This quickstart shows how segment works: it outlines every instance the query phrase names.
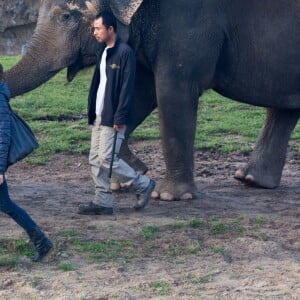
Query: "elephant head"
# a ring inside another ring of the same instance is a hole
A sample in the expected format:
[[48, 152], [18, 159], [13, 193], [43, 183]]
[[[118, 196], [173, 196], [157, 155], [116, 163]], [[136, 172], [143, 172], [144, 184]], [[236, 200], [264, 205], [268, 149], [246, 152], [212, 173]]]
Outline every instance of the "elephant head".
[[69, 82], [74, 78], [78, 71], [85, 67], [92, 65], [96, 62], [96, 53], [100, 46], [95, 40], [90, 31], [91, 21], [96, 14], [103, 10], [111, 10], [116, 16], [120, 23], [120, 31], [123, 39], [128, 38], [128, 27], [132, 17], [143, 1], [141, 0], [115, 0], [111, 1], [105, 0], [41, 0], [37, 24], [30, 43], [25, 54], [19, 62], [12, 68], [5, 73], [5, 78], [11, 90], [12, 97], [25, 93], [37, 87], [47, 81], [62, 69], [68, 68], [67, 77]]

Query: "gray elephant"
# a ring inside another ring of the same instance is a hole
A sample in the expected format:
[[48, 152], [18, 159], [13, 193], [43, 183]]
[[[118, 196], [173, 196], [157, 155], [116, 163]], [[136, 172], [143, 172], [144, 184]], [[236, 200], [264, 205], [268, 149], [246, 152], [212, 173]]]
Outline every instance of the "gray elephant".
[[205, 89], [213, 89], [225, 96], [241, 102], [267, 107], [266, 121], [247, 165], [237, 170], [235, 177], [245, 183], [266, 188], [274, 188], [279, 185], [285, 160], [287, 147], [290, 136], [300, 117], [300, 0], [291, 1], [287, 0], [142, 0], [100, 0], [96, 1], [42, 0], [36, 29], [27, 53], [18, 64], [5, 74], [13, 96], [29, 91], [46, 81], [63, 68], [68, 67], [68, 80], [72, 80], [79, 70], [95, 63], [96, 43], [89, 31], [89, 16], [106, 9], [111, 10], [119, 21], [119, 33], [123, 40], [127, 41], [135, 51], [138, 63], [136, 89], [137, 120], [135, 125], [128, 130], [128, 134], [148, 116], [154, 108], [158, 106], [163, 151], [166, 165], [166, 176], [156, 188], [156, 196], [166, 200], [193, 198], [195, 191], [193, 176], [193, 151], [198, 103], [199, 97]]

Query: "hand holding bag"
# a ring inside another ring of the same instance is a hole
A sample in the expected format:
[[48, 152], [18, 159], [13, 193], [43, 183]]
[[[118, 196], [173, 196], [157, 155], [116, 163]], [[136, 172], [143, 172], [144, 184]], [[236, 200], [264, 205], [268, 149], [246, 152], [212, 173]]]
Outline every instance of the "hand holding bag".
[[12, 111], [10, 107], [11, 113], [11, 144], [9, 149], [8, 160], [8, 165], [11, 165], [22, 159], [39, 147], [39, 145], [35, 136], [31, 129], [28, 125], [22, 118]]

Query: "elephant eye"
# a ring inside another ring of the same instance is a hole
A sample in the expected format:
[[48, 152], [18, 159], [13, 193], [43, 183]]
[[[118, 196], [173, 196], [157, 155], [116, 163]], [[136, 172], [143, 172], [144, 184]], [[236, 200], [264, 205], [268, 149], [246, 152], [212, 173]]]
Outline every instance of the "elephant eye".
[[77, 22], [80, 18], [82, 14], [77, 10], [73, 10], [69, 11], [62, 13], [60, 21], [64, 23], [68, 23], [72, 21], [73, 21]]
[[70, 14], [68, 13], [64, 13], [62, 17], [63, 21], [68, 21], [70, 18]]

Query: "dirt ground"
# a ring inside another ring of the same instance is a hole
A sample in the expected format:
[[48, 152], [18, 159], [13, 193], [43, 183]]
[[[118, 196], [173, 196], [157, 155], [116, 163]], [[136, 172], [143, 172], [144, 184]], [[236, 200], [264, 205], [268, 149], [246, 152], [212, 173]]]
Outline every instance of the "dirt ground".
[[[93, 185], [87, 163], [87, 156], [56, 155], [47, 166], [31, 166], [22, 162], [12, 167], [7, 175], [12, 198], [26, 209], [51, 238], [55, 244], [55, 248], [45, 262], [33, 265], [27, 257], [19, 256], [20, 264], [13, 268], [0, 268], [0, 299], [276, 299], [300, 299], [300, 158], [291, 152], [288, 156], [280, 187], [272, 190], [247, 187], [233, 179], [236, 166], [247, 161], [247, 155], [238, 152], [228, 155], [209, 152], [195, 152], [195, 178], [198, 190], [197, 200], [169, 202], [153, 200], [143, 212], [133, 212], [134, 195], [125, 191], [115, 194], [115, 214], [111, 216], [84, 216], [76, 214], [79, 203], [90, 201], [93, 195]], [[85, 252], [76, 251], [75, 244], [62, 232], [74, 232], [83, 241], [133, 241], [131, 258], [125, 259], [125, 248], [119, 253], [120, 259], [90, 259]], [[150, 167], [149, 175], [157, 180], [164, 175], [164, 166], [159, 145], [153, 142], [134, 142], [131, 147]], [[17, 239], [27, 235], [8, 218], [1, 214], [0, 224], [2, 237]], [[151, 239], [141, 236], [142, 228], [158, 228], [158, 236]], [[75, 268], [68, 271], [58, 267], [61, 263], [66, 261]]]

